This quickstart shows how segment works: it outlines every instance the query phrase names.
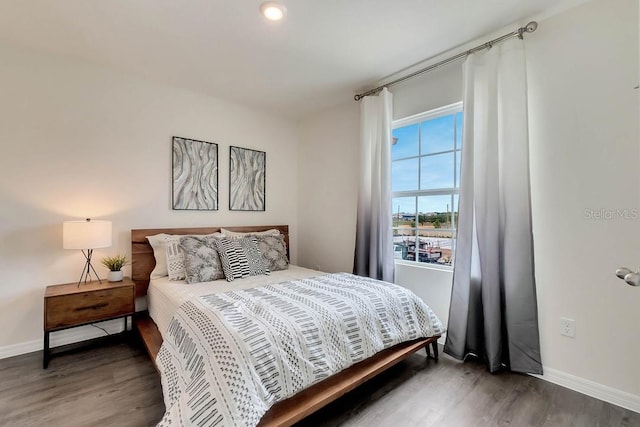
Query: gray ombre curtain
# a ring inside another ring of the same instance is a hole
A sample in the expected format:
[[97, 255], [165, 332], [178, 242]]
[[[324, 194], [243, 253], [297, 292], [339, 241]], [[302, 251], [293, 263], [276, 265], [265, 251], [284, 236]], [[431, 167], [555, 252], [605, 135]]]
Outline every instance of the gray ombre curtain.
[[495, 372], [504, 366], [511, 371], [542, 374], [539, 339], [530, 201], [526, 70], [524, 47], [520, 40], [512, 39], [480, 54], [469, 55], [464, 65], [464, 122], [458, 231], [452, 293], [445, 352], [459, 360], [473, 354], [486, 360], [490, 371]]
[[385, 88], [376, 96], [367, 96], [361, 100], [360, 159], [360, 174], [357, 215], [356, 243], [354, 265], [354, 274], [392, 282], [394, 277], [393, 241], [391, 217], [391, 144], [392, 122], [392, 94]]

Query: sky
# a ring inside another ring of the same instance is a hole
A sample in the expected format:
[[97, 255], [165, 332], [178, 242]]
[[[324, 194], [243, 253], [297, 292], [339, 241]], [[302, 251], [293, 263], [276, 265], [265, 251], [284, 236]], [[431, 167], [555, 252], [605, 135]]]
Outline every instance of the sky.
[[[455, 142], [455, 149], [459, 149], [461, 145], [462, 125], [462, 114], [461, 112], [398, 128], [393, 130], [393, 137], [397, 139], [396, 145], [392, 145], [392, 160], [398, 160], [392, 162], [392, 191], [400, 191], [424, 189], [445, 189], [457, 187], [459, 182], [460, 160], [460, 151], [453, 151]], [[442, 212], [451, 211], [452, 204], [457, 210], [457, 196], [445, 195], [418, 197], [417, 204], [418, 212]], [[401, 212], [410, 213], [416, 212], [416, 197], [411, 197], [393, 198], [393, 213]], [[439, 153], [421, 158], [416, 156], [434, 153]], [[454, 183], [454, 163], [457, 176]]]

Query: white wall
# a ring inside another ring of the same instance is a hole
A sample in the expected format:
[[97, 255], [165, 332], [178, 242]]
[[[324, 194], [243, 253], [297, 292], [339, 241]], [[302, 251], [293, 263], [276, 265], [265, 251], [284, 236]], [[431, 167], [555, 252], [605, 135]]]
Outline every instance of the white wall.
[[344, 271], [351, 272], [353, 268], [357, 198], [358, 165], [357, 158], [359, 131], [359, 105], [352, 101], [328, 111], [318, 113], [300, 123], [299, 174], [298, 216], [299, 224], [299, 261], [301, 266], [332, 272]]
[[[547, 379], [636, 410], [640, 412], [640, 365], [637, 360], [640, 353], [640, 289], [627, 286], [613, 275], [619, 265], [638, 266], [640, 257], [640, 219], [586, 220], [584, 209], [640, 209], [639, 91], [632, 88], [638, 84], [638, 2], [629, 0], [595, 0], [539, 21], [539, 30], [526, 38], [530, 100], [530, 137], [533, 219], [542, 355]], [[350, 160], [343, 155], [324, 160], [323, 171], [307, 184], [305, 191], [322, 191], [324, 179], [341, 182], [340, 192], [329, 206], [310, 197], [303, 208], [317, 219], [330, 214], [332, 226], [353, 234], [355, 230], [351, 216], [343, 218], [334, 214], [335, 206], [345, 206], [354, 202], [347, 197], [356, 193], [357, 180], [350, 173], [339, 176], [346, 161], [357, 165], [356, 151], [343, 146], [343, 153], [352, 153]], [[314, 154], [320, 151], [329, 126], [333, 139], [357, 143], [358, 118], [340, 113], [346, 106], [340, 107], [304, 121], [308, 132], [302, 135], [304, 146], [319, 145], [301, 150], [301, 164], [314, 162], [306, 153]], [[396, 282], [415, 290], [446, 322], [450, 282], [445, 273], [418, 270], [414, 267], [398, 267]], [[416, 113], [420, 96], [408, 98], [405, 106], [397, 102], [412, 90], [405, 85], [392, 88], [395, 99], [395, 116]], [[318, 251], [331, 247], [331, 238], [317, 232], [313, 246], [301, 247], [300, 259], [312, 259]], [[559, 336], [559, 320], [561, 316], [576, 319], [576, 339]], [[438, 86], [427, 79], [438, 76], [429, 74], [420, 90], [428, 102], [443, 95]], [[354, 252], [345, 248], [339, 254], [350, 261]], [[312, 225], [302, 214], [299, 226], [306, 229]], [[323, 268], [336, 271], [341, 266], [337, 261]]]
[[[403, 286], [409, 289], [426, 302], [446, 327], [448, 321], [448, 317], [452, 285], [452, 271], [444, 268], [432, 267], [426, 267], [415, 264], [406, 264], [396, 263], [395, 283]], [[439, 341], [444, 344], [446, 332]]]
[[[41, 348], [43, 296], [46, 285], [76, 281], [84, 261], [80, 252], [62, 250], [61, 229], [63, 220], [89, 217], [112, 220], [114, 230], [114, 247], [96, 251], [95, 258], [119, 252], [130, 252], [130, 229], [151, 227], [274, 224], [290, 224], [292, 237], [292, 260], [297, 260], [297, 129], [293, 123], [228, 102], [170, 87], [147, 82], [109, 70], [63, 58], [0, 45], [0, 148], [0, 326], [0, 357]], [[219, 186], [221, 195], [219, 211], [171, 211], [171, 139], [173, 135], [219, 143]], [[228, 212], [228, 158], [230, 145], [267, 151], [266, 212]], [[60, 338], [68, 331], [53, 334], [52, 343], [71, 341]], [[99, 271], [106, 275], [106, 270], [100, 266]]]
[[460, 62], [455, 62], [396, 85], [391, 90], [393, 94], [393, 120], [400, 119], [461, 101], [462, 97], [462, 67]]
[[[613, 275], [619, 265], [637, 267], [640, 263], [640, 218], [599, 220], [585, 218], [585, 209], [635, 209], [640, 212], [639, 90], [632, 89], [639, 83], [638, 2], [630, 0], [598, 0], [557, 15], [541, 22], [538, 31], [526, 39], [530, 109], [530, 137], [532, 202], [536, 268], [543, 364], [548, 374], [566, 373], [636, 395], [636, 410], [640, 411], [640, 289], [627, 286]], [[573, 318], [576, 322], [576, 338], [559, 336], [559, 317]]]

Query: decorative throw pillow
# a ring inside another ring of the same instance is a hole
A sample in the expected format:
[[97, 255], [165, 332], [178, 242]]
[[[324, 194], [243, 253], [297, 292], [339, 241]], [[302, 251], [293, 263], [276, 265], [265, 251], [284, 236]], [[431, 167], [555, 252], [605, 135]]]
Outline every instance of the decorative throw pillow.
[[185, 279], [187, 283], [197, 283], [217, 280], [225, 277], [225, 275], [215, 245], [216, 238], [210, 235], [205, 236], [181, 236], [179, 245], [184, 252]]
[[283, 235], [267, 235], [256, 237], [258, 248], [262, 255], [263, 261], [271, 272], [275, 271], [288, 269], [289, 265], [285, 241]]
[[264, 274], [269, 274], [269, 268], [263, 263], [262, 256], [257, 246], [257, 242], [255, 237], [247, 237], [245, 238], [227, 239], [229, 238], [215, 239], [214, 243], [220, 257], [225, 277], [227, 281], [232, 281], [239, 278]]
[[162, 233], [155, 235], [146, 237], [153, 249], [156, 263], [155, 266], [150, 275], [150, 279], [157, 279], [168, 275], [168, 271], [166, 253], [166, 242], [172, 238], [172, 235]]
[[[166, 250], [167, 246], [167, 242], [177, 237], [178, 238], [185, 236], [183, 235], [173, 235], [162, 233], [155, 235], [146, 237], [153, 249], [156, 264], [150, 275], [151, 280], [167, 276], [169, 275], [168, 270]], [[222, 234], [218, 233], [214, 233], [207, 236], [217, 236], [222, 237]], [[197, 236], [205, 236], [203, 235], [194, 235]]]
[[281, 234], [279, 230], [275, 229], [271, 229], [263, 231], [247, 232], [237, 232], [221, 228], [220, 232], [224, 235], [224, 237], [236, 239], [234, 238], [240, 238], [254, 236], [279, 235]]
[[186, 276], [184, 260], [185, 258], [183, 249], [180, 246], [180, 236], [173, 236], [166, 241], [166, 258], [168, 274], [170, 280], [185, 280]]

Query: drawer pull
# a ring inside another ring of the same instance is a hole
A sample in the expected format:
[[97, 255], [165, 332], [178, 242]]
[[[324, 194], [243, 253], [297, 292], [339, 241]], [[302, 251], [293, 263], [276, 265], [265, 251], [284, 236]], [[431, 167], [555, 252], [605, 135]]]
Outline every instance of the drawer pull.
[[100, 303], [84, 307], [76, 308], [75, 311], [79, 311], [90, 310], [98, 309], [101, 308], [106, 307], [110, 304], [105, 302], [106, 303]]

